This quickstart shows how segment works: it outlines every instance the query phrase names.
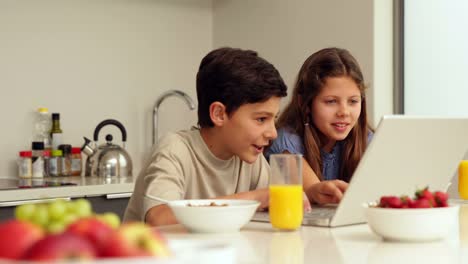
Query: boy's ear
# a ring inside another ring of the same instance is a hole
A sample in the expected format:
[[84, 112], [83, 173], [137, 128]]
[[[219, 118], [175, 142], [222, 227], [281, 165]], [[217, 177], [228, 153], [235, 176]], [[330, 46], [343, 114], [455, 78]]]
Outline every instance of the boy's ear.
[[222, 126], [224, 123], [227, 117], [226, 113], [226, 109], [225, 105], [220, 102], [213, 102], [210, 106], [209, 110], [210, 116], [211, 119], [215, 126]]

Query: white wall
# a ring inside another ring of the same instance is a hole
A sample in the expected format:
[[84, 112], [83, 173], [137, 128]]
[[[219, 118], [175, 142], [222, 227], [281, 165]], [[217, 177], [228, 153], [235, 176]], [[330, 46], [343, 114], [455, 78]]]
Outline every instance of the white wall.
[[[33, 111], [40, 106], [48, 107], [52, 112], [60, 112], [65, 141], [81, 147], [83, 135], [91, 138], [95, 127], [103, 119], [115, 118], [124, 124], [128, 132], [127, 148], [134, 161], [134, 175], [138, 172], [142, 162], [142, 156], [151, 146], [151, 117], [153, 104], [159, 95], [169, 89], [179, 89], [185, 91], [195, 100], [195, 74], [201, 59], [212, 47], [212, 0], [95, 0], [80, 1], [54, 0], [18, 0], [12, 1], [0, 0], [0, 122], [2, 126], [0, 134], [0, 177], [16, 177], [15, 161], [19, 150], [30, 148]], [[175, 97], [166, 101], [161, 107], [160, 122], [161, 126], [160, 135], [167, 131], [185, 128], [196, 121], [196, 111], [189, 112], [184, 102]], [[113, 133], [115, 142], [121, 144], [121, 135], [115, 127], [101, 130], [101, 143], [107, 132]]]
[[[44, 105], [54, 112], [61, 112], [65, 141], [81, 147], [83, 136], [91, 137], [96, 125], [104, 119], [115, 118], [125, 125], [129, 135], [127, 147], [134, 161], [134, 175], [138, 173], [144, 156], [151, 144], [151, 117], [153, 104], [159, 95], [169, 89], [185, 90], [196, 102], [195, 77], [200, 60], [209, 50], [222, 46], [230, 46], [256, 50], [278, 68], [289, 87], [293, 85], [295, 76], [303, 62], [310, 54], [324, 47], [337, 46], [350, 50], [360, 63], [369, 89], [369, 119], [374, 125], [392, 102], [386, 82], [389, 65], [384, 53], [388, 52], [389, 17], [392, 11], [379, 1], [369, 0], [357, 1], [335, 0], [324, 1], [296, 0], [116, 0], [89, 0], [85, 1], [57, 0], [0, 0], [0, 121], [3, 125], [0, 135], [0, 177], [16, 177], [15, 159], [19, 150], [30, 148], [33, 110]], [[196, 111], [189, 112], [184, 102], [173, 97], [162, 105], [160, 117], [160, 134], [188, 127], [196, 122]], [[109, 132], [114, 134], [115, 142], [120, 143], [118, 130], [111, 126], [101, 132], [101, 139]]]
[[468, 33], [466, 29], [467, 22], [468, 2], [464, 0], [447, 0], [443, 1], [433, 0], [413, 0], [405, 2], [405, 41], [404, 45], [405, 51], [405, 64], [404, 102], [405, 114], [460, 115], [468, 116], [467, 100], [468, 96], [468, 79], [466, 78], [468, 70]]
[[[368, 93], [369, 101], [369, 119], [375, 126], [383, 114], [391, 113], [393, 100], [392, 70], [392, 1], [375, 1], [371, 0], [357, 1], [336, 0], [318, 1], [298, 0], [294, 1], [272, 0], [215, 0], [214, 5], [214, 47], [229, 45], [257, 50], [265, 58], [271, 62], [279, 69], [288, 87], [293, 87], [296, 75], [305, 59], [314, 52], [326, 47], [335, 46], [348, 49], [360, 63], [366, 82], [369, 87]], [[288, 100], [283, 100], [283, 106]]]
[[373, 78], [372, 95], [371, 99], [373, 108], [371, 109], [372, 113], [372, 121], [375, 128], [383, 115], [393, 114], [394, 96], [394, 62], [393, 64], [394, 56], [393, 52], [394, 48], [393, 35], [394, 30], [393, 25], [393, 1], [389, 0], [374, 0], [373, 29], [373, 66], [372, 70]]
[[[468, 93], [468, 79], [466, 78], [468, 70], [468, 36], [466, 28], [468, 21], [468, 2], [464, 0], [447, 0], [443, 1], [431, 0], [412, 0], [405, 2], [405, 26], [404, 30], [405, 38], [404, 48], [405, 52], [404, 65], [404, 112], [408, 114], [431, 115], [468, 116], [468, 107], [467, 103]], [[455, 171], [449, 191], [450, 198], [458, 198], [458, 171]], [[468, 160], [468, 151], [463, 158]]]

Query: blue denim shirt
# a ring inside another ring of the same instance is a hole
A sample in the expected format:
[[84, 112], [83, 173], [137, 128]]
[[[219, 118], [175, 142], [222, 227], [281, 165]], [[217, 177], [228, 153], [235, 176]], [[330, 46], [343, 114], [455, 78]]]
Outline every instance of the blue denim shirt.
[[[282, 153], [286, 151], [293, 154], [300, 154], [304, 155], [305, 151], [303, 143], [301, 137], [290, 130], [286, 128], [279, 128], [278, 131], [278, 136], [272, 143], [272, 144], [265, 153], [265, 157], [269, 160], [269, 155], [277, 153]], [[343, 147], [343, 141], [338, 141], [335, 145], [330, 153], [323, 150], [320, 151], [323, 164], [322, 173], [324, 180], [330, 180], [337, 179], [339, 173], [342, 160], [341, 154]], [[368, 143], [372, 140], [373, 134], [370, 130], [368, 136]]]

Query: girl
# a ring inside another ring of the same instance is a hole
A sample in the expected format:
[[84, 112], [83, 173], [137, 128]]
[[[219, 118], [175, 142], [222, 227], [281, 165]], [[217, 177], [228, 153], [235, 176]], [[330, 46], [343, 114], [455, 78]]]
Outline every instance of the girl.
[[291, 100], [277, 121], [278, 137], [267, 150], [265, 154], [267, 158], [274, 153], [286, 153], [303, 154], [304, 158], [303, 175], [303, 186], [309, 200], [320, 204], [329, 203], [336, 203], [340, 201], [373, 133], [367, 121], [365, 87], [362, 73], [356, 60], [347, 50], [336, 48], [326, 48], [311, 55], [304, 63], [298, 75]]

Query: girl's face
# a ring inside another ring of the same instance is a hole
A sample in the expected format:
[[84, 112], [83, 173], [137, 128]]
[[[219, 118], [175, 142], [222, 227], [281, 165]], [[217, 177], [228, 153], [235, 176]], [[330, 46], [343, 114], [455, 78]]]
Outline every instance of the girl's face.
[[324, 151], [330, 152], [337, 141], [344, 140], [348, 135], [358, 120], [361, 112], [361, 93], [356, 83], [350, 77], [344, 76], [342, 77], [330, 77], [325, 79], [325, 84], [318, 95], [314, 99], [311, 106], [312, 112], [312, 121], [325, 137]]

